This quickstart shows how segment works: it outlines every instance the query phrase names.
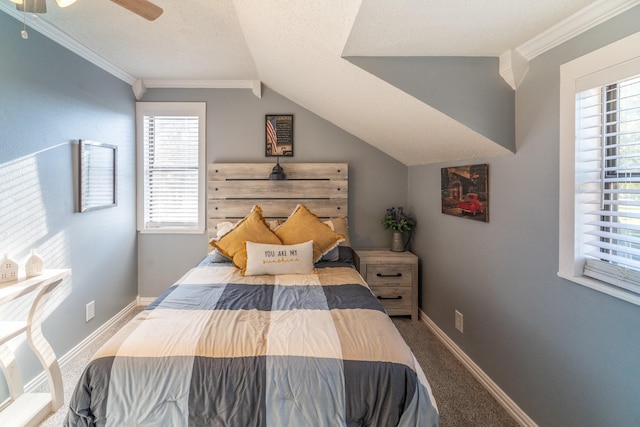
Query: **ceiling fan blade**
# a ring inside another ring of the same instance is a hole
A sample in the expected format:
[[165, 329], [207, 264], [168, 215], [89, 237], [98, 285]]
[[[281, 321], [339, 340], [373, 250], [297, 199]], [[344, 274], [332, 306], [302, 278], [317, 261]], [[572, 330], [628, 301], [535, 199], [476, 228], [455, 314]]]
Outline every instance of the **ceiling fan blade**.
[[163, 13], [163, 9], [147, 0], [111, 0], [115, 3], [146, 19], [152, 21], [156, 19]]
[[16, 10], [31, 13], [45, 13], [47, 12], [45, 0], [24, 0], [16, 4]]

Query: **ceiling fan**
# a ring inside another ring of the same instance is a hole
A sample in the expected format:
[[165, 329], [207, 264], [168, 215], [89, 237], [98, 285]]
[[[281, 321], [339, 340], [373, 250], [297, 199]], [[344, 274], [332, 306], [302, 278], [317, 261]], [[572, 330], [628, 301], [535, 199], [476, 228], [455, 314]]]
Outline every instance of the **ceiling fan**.
[[[148, 20], [152, 21], [158, 18], [163, 13], [163, 9], [147, 0], [110, 0], [115, 3]], [[45, 0], [9, 0], [15, 3], [17, 10], [32, 13], [46, 13], [46, 4]], [[66, 7], [74, 3], [77, 0], [56, 0], [57, 5], [60, 7]]]

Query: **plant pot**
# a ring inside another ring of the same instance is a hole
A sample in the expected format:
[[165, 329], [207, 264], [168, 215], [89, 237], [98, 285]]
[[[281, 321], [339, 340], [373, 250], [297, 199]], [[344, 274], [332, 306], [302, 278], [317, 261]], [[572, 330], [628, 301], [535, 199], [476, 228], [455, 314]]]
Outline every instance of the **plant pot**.
[[397, 231], [393, 231], [392, 236], [392, 238], [390, 250], [396, 252], [402, 252], [405, 250], [404, 237], [402, 232]]

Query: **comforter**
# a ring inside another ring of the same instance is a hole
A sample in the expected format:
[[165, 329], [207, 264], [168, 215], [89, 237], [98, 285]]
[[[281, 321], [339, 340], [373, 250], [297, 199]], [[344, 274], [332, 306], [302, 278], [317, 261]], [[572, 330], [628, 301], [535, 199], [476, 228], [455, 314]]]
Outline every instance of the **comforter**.
[[175, 284], [118, 332], [93, 356], [77, 385], [69, 405], [65, 426], [274, 426], [373, 426], [404, 426], [421, 427], [438, 425], [438, 412], [426, 378], [415, 358], [393, 324], [356, 270], [347, 267], [321, 268], [311, 275], [240, 276], [238, 269], [229, 264], [212, 264], [204, 262], [189, 271]]

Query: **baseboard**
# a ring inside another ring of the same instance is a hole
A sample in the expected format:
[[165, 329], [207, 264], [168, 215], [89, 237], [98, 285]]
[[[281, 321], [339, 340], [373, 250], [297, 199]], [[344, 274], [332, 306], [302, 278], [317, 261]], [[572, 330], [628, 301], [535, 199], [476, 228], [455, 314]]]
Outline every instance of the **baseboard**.
[[143, 306], [147, 306], [153, 302], [156, 298], [154, 297], [142, 297], [138, 296], [137, 299], [137, 305], [143, 307]]
[[448, 349], [480, 383], [505, 409], [521, 426], [528, 427], [538, 427], [536, 423], [471, 359], [454, 341], [450, 338], [420, 309], [420, 318]]
[[[109, 328], [127, 315], [138, 306], [138, 300], [136, 299], [113, 317], [106, 322], [81, 342], [64, 355], [57, 360], [61, 369], [81, 352], [91, 345], [97, 338]], [[24, 389], [27, 394], [46, 384], [47, 380], [44, 371], [25, 385]]]

